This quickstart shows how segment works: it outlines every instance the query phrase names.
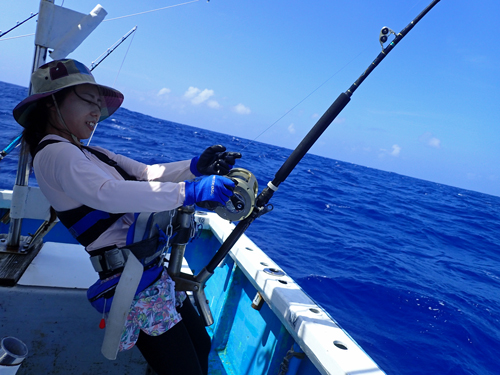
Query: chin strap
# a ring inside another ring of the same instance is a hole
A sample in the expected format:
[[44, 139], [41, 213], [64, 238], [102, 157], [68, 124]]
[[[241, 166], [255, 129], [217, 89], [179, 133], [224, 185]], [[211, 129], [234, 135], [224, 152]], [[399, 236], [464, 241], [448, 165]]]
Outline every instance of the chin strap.
[[55, 98], [54, 94], [51, 94], [58, 116], [60, 121], [66, 129], [67, 130], [56, 128], [52, 123], [51, 125], [56, 129], [65, 132], [70, 135], [74, 142], [78, 145], [80, 145], [81, 144], [77, 137], [72, 133], [71, 132], [65, 122], [59, 109], [59, 107]]
[[87, 146], [89, 146], [93, 137], [94, 134], [97, 127], [98, 123], [96, 123], [93, 129], [90, 137], [87, 142]]

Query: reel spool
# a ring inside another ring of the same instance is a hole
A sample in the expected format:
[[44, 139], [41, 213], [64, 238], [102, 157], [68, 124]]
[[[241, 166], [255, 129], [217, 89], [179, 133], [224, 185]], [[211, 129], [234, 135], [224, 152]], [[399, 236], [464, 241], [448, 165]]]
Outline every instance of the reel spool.
[[235, 181], [236, 184], [233, 197], [227, 202], [225, 206], [220, 205], [215, 208], [215, 212], [221, 217], [230, 221], [241, 221], [250, 215], [254, 206], [258, 190], [258, 183], [254, 175], [248, 170], [241, 168], [233, 168], [227, 175], [227, 177]]

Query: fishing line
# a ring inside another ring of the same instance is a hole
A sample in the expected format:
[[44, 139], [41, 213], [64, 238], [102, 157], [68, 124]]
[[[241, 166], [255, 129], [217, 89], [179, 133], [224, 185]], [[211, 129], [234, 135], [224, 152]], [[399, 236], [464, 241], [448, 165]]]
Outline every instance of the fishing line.
[[[200, 1], [201, 0], [193, 0], [191, 1], [182, 3], [169, 6], [151, 10], [137, 13], [128, 15], [105, 20], [102, 21], [104, 22], [109, 21], [113, 21], [119, 19], [126, 18], [138, 15], [154, 12], [162, 10], [176, 7]], [[7, 40], [21, 38], [35, 35], [35, 33], [31, 33], [33, 34], [27, 34], [19, 36], [1, 39], [0, 41], [5, 41]], [[13, 28], [2, 34], [0, 34], [0, 38], [1, 37], [20, 25], [38, 14], [37, 12], [36, 14], [34, 14], [26, 20], [19, 24], [18, 24]], [[61, 5], [61, 7], [64, 3], [64, 0]]]
[[287, 111], [263, 131], [248, 144], [241, 149], [240, 152], [244, 150], [254, 142], [275, 125], [282, 119], [296, 108], [322, 87], [354, 61], [369, 48], [365, 48], [364, 50], [359, 53], [331, 76], [326, 80], [318, 86], [295, 105]]
[[[282, 119], [317, 91], [343, 70], [355, 60], [366, 51], [370, 47], [367, 47], [342, 67], [325, 81], [312, 91], [295, 105], [286, 112], [252, 140], [239, 151], [240, 152], [244, 150], [249, 146], [253, 144], [259, 138], [268, 131]], [[413, 10], [416, 6], [422, 2], [422, 0], [417, 0], [415, 4], [403, 14], [405, 16]]]
[[341, 93], [313, 127], [283, 164], [277, 172], [273, 180], [269, 182], [262, 192], [257, 196], [255, 206], [251, 214], [237, 224], [208, 264], [199, 274], [195, 276], [195, 280], [200, 281], [202, 287], [204, 287], [206, 282], [211, 276], [219, 265], [225, 258], [229, 252], [253, 221], [262, 215], [272, 210], [272, 205], [268, 205], [269, 201], [277, 190], [280, 184], [284, 182], [299, 162], [350, 101], [353, 94], [370, 74], [384, 59], [391, 51], [412, 29], [440, 0], [433, 0], [428, 6], [403, 29], [399, 32], [393, 41], [379, 53], [375, 59], [347, 91]]
[[[105, 21], [110, 21], [114, 20], [153, 12], [189, 4], [200, 1], [198, 0], [194, 0], [187, 2], [169, 6], [156, 9], [148, 11], [137, 13], [126, 16], [117, 17], [112, 19], [104, 20]], [[117, 74], [114, 81], [113, 86], [115, 86], [118, 77], [120, 73], [125, 60], [127, 56], [135, 35], [133, 35], [123, 59]], [[39, 13], [31, 14], [29, 18], [18, 24], [4, 33], [0, 34], [0, 37], [5, 35], [25, 22], [34, 17]], [[29, 34], [18, 36], [2, 39], [0, 41], [8, 40], [31, 36], [36, 35], [33, 33]], [[8, 147], [4, 150], [2, 152], [0, 160], [1, 160], [13, 149]], [[98, 124], [96, 124], [88, 141], [87, 146], [89, 145], [92, 139]], [[22, 136], [22, 132], [16, 139], [16, 147], [20, 144], [20, 140]], [[104, 58], [99, 63], [92, 67], [91, 70], [92, 71]], [[62, 7], [65, 1], [63, 0], [61, 6]], [[126, 37], [121, 39], [122, 41], [127, 38]], [[135, 31], [137, 26], [132, 30]], [[115, 48], [122, 43], [120, 42]]]
[[418, 0], [404, 15], [405, 16], [409, 13], [418, 5], [422, 2], [422, 0]]
[[[105, 57], [96, 64], [92, 63], [92, 68], [90, 69], [91, 71], [97, 67], [107, 56], [111, 53], [132, 33], [134, 34], [131, 39], [128, 47], [116, 76], [113, 84], [113, 88], [116, 84], [117, 79], [120, 73], [125, 60], [132, 43], [135, 36], [135, 31], [137, 30], [137, 26], [135, 26], [129, 33], [127, 36], [123, 37], [120, 41], [116, 42], [117, 46], [111, 46], [112, 50], [108, 49], [107, 53], [108, 53]], [[96, 123], [95, 127], [94, 127], [90, 137], [87, 142], [87, 146], [91, 145], [90, 144], [97, 127], [99, 123]], [[97, 57], [100, 58], [104, 53]]]
[[123, 65], [128, 53], [135, 36], [135, 33], [134, 33], [127, 49], [121, 64], [117, 74], [114, 81], [113, 86], [114, 87], [116, 83], [118, 76], [120, 73]]
[[[101, 63], [112, 53], [133, 33], [137, 30], [137, 26], [136, 26], [132, 29], [125, 35], [117, 41], [110, 47], [104, 52], [100, 55], [92, 62], [90, 67], [90, 71], [92, 71]], [[101, 56], [106, 55], [103, 57]]]
[[192, 3], [200, 1], [198, 0], [193, 0], [188, 2], [187, 2], [169, 6], [156, 9], [142, 12], [137, 13], [124, 16], [122, 16], [106, 20], [103, 21], [103, 22], [116, 20], [119, 19], [130, 17], [143, 14], [154, 12], [170, 8], [177, 7], [182, 5], [186, 5]]

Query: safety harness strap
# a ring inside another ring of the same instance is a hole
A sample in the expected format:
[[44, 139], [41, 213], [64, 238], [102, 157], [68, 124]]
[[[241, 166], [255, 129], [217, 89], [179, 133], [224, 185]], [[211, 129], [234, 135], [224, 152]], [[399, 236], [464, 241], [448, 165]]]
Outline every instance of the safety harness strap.
[[120, 175], [126, 180], [136, 180], [136, 178], [130, 175], [122, 168], [117, 164], [117, 162], [111, 159], [105, 154], [90, 147], [86, 146], [80, 146], [84, 149], [88, 151], [94, 155], [100, 160], [105, 163], [115, 168]]
[[139, 242], [145, 239], [145, 238], [149, 233], [148, 229], [151, 227], [151, 221], [153, 218], [153, 214], [145, 212], [136, 214], [136, 218], [134, 223], [133, 238], [127, 239], [127, 243], [134, 243]]
[[[111, 159], [105, 154], [97, 150], [87, 146], [80, 145], [80, 149], [84, 149], [96, 156], [99, 160], [115, 168], [120, 175], [126, 180], [136, 180], [136, 178], [130, 175], [122, 168], [117, 164], [117, 162]], [[37, 148], [35, 149], [35, 153], [33, 157], [35, 157], [37, 153], [50, 144], [63, 142], [59, 140], [46, 140], [38, 144]], [[79, 147], [72, 143], [70, 143], [76, 147]]]
[[90, 259], [95, 271], [99, 273], [99, 277], [103, 280], [115, 274], [123, 271], [123, 268], [128, 258], [128, 253], [133, 253], [137, 259], [139, 259], [145, 267], [158, 258], [164, 250], [163, 246], [158, 247], [158, 236], [153, 237], [121, 248], [113, 247], [109, 247], [96, 250], [90, 252]]
[[[89, 245], [93, 242], [104, 232], [120, 218], [125, 214], [123, 213], [113, 214], [99, 210], [94, 209], [88, 206], [83, 205], [74, 209], [63, 211], [56, 211], [57, 215], [60, 220], [68, 229], [75, 239], [85, 247]], [[126, 180], [137, 180], [130, 175], [113, 160], [103, 153], [87, 146], [80, 147], [90, 152], [98, 158], [102, 162], [111, 166]], [[51, 144], [62, 142], [58, 140], [45, 140], [38, 145], [35, 151], [35, 155], [45, 147]]]
[[143, 266], [134, 255], [130, 253], [123, 272], [117, 285], [112, 305], [108, 316], [107, 325], [101, 351], [104, 356], [110, 360], [115, 360], [118, 352], [121, 338], [128, 314], [143, 273]]
[[93, 242], [105, 231], [120, 218], [125, 214], [121, 213], [117, 214], [112, 214], [83, 205], [74, 209], [63, 211], [56, 211], [58, 217], [63, 224], [70, 232], [77, 241], [85, 247], [89, 245]]

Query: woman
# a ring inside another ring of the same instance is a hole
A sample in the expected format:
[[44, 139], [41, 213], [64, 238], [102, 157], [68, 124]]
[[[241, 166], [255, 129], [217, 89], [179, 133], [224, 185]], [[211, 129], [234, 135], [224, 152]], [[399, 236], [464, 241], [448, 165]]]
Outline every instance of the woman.
[[89, 138], [98, 122], [112, 115], [121, 105], [124, 97], [119, 91], [97, 84], [87, 67], [75, 60], [67, 59], [47, 63], [34, 72], [31, 79], [34, 94], [23, 100], [13, 111], [14, 119], [25, 128], [23, 136], [29, 147], [38, 184], [63, 223], [90, 254], [93, 266], [99, 273], [99, 280], [89, 288], [88, 297], [95, 308], [105, 316], [111, 308], [115, 291], [126, 262], [131, 253], [139, 259], [144, 269], [120, 339], [119, 350], [127, 350], [136, 345], [154, 370], [159, 374], [207, 374], [210, 339], [200, 318], [185, 294], [175, 292], [173, 282], [162, 265], [161, 255], [166, 245], [158, 236], [143, 237], [139, 241], [130, 236], [137, 216], [133, 213], [167, 211], [185, 205], [208, 201], [224, 205], [233, 194], [234, 182], [223, 176], [231, 169], [240, 154], [224, 152], [225, 148], [219, 145], [210, 147], [198, 157], [188, 160], [164, 164], [146, 165], [98, 147], [84, 147], [79, 141]]

